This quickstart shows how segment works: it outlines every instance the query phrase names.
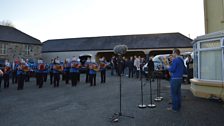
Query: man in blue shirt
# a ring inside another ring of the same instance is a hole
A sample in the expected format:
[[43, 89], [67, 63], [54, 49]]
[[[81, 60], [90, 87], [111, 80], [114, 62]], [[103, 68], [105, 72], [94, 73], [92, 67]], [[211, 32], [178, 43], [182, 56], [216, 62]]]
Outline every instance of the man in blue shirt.
[[180, 51], [179, 49], [175, 49], [174, 48], [173, 53], [174, 58], [171, 65], [169, 66], [168, 64], [167, 67], [168, 69], [171, 74], [170, 86], [171, 90], [172, 104], [172, 108], [168, 108], [168, 110], [179, 111], [181, 107], [181, 84], [184, 72], [185, 73], [186, 73], [186, 69], [184, 65], [183, 59], [180, 56]]

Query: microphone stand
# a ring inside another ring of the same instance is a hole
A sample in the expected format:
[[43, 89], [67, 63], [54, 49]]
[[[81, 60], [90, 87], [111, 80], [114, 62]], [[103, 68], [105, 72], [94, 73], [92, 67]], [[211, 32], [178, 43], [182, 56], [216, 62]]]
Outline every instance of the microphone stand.
[[156, 75], [157, 77], [157, 96], [154, 100], [159, 102], [160, 101], [164, 100], [162, 99], [164, 98], [160, 96], [161, 84], [161, 82], [159, 70]]
[[157, 106], [151, 102], [154, 101], [152, 99], [152, 86], [151, 82], [152, 84], [151, 80], [152, 82], [151, 78], [151, 76], [149, 80], [150, 80], [150, 104], [148, 104], [148, 107], [151, 108], [155, 108]]
[[146, 108], [146, 106], [147, 105], [143, 104], [143, 87], [142, 74], [142, 68], [140, 72], [141, 88], [141, 104], [138, 105], [139, 108]]
[[[121, 105], [122, 101], [122, 83], [121, 79], [122, 81], [121, 74], [121, 67], [119, 67], [119, 83], [120, 81], [119, 86], [119, 112], [118, 113], [114, 113], [114, 115], [112, 117], [112, 122], [118, 122], [119, 121], [119, 117], [123, 116], [124, 117], [135, 118], [133, 116], [125, 115], [122, 113], [122, 108], [121, 110], [122, 106], [122, 103]], [[120, 60], [119, 64], [121, 65], [121, 62], [122, 58], [120, 54], [119, 56], [119, 60]]]

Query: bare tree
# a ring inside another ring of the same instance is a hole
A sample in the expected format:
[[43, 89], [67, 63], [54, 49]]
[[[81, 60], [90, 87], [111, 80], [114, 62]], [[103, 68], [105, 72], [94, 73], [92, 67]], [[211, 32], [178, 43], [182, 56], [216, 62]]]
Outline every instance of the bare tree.
[[1, 22], [0, 20], [0, 25], [12, 27], [14, 27], [13, 23], [11, 21], [7, 20], [2, 20]]

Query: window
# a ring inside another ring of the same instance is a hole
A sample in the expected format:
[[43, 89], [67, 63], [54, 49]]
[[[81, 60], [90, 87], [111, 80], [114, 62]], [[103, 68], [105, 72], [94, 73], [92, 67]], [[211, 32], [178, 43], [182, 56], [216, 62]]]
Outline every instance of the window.
[[31, 49], [30, 45], [25, 45], [25, 53], [26, 55], [30, 55], [30, 51]]
[[0, 43], [0, 54], [1, 54], [5, 55], [7, 52], [7, 44], [5, 43]]
[[201, 79], [210, 80], [220, 80], [221, 82], [222, 78], [222, 50], [220, 49], [218, 50], [202, 51], [200, 53], [200, 77]]

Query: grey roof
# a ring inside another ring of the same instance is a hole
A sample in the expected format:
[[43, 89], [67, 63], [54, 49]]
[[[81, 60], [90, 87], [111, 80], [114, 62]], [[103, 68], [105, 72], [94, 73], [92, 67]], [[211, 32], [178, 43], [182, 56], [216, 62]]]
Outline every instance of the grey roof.
[[7, 26], [4, 26], [0, 25], [0, 41], [12, 42], [16, 43], [31, 44], [36, 44], [40, 45], [43, 43], [39, 42], [41, 41], [37, 39], [15, 28]]
[[130, 35], [112, 36], [92, 37], [78, 38], [62, 39], [48, 40], [43, 43], [42, 52], [48, 52], [69, 51], [79, 51], [98, 50], [111, 50], [115, 47], [113, 46], [120, 44], [124, 44], [128, 46], [128, 49], [141, 49], [170, 48], [192, 48], [191, 42], [193, 40], [179, 33], [161, 33], [159, 34], [150, 34]]

